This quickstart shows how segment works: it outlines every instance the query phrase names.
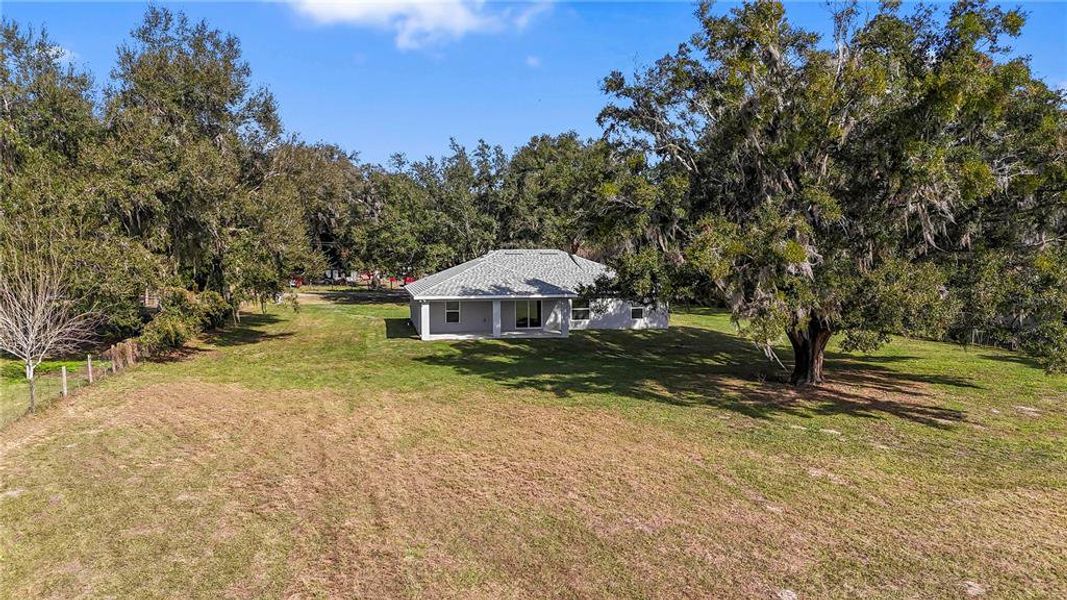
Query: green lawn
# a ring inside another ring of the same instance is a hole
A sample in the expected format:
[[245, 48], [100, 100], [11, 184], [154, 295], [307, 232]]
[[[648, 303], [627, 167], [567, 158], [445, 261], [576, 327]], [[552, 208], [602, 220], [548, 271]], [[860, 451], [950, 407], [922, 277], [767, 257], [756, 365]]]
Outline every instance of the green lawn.
[[733, 336], [727, 316], [706, 311], [676, 313], [665, 332], [587, 332], [563, 340], [424, 342], [411, 338], [406, 306], [321, 294], [295, 314], [287, 308], [245, 317], [243, 327], [203, 342], [178, 361], [140, 366], [0, 429], [0, 595], [15, 598], [47, 596], [236, 597], [762, 597], [792, 590], [801, 598], [844, 597], [1067, 596], [1067, 377], [1047, 377], [1026, 359], [1006, 352], [900, 339], [873, 356], [832, 355], [825, 389], [801, 393], [775, 382], [782, 377], [753, 346]]
[[[24, 415], [28, 411], [29, 393], [22, 362], [0, 356], [0, 428]], [[37, 401], [40, 409], [46, 408], [62, 394], [61, 366], [66, 366], [68, 371], [68, 392], [87, 384], [87, 367], [84, 360], [51, 360], [43, 363], [37, 369]], [[98, 378], [108, 375], [102, 372], [109, 368], [110, 362], [98, 361], [94, 363], [94, 371]]]

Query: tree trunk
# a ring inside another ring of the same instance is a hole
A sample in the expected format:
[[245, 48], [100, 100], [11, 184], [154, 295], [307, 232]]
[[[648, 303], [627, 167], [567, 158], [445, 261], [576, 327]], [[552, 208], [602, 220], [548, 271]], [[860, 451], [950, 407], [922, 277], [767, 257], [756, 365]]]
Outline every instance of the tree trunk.
[[787, 333], [794, 352], [794, 367], [790, 380], [794, 385], [803, 386], [814, 386], [823, 383], [823, 373], [825, 349], [832, 333], [828, 320], [813, 312], [806, 325], [795, 324]]
[[25, 370], [28, 383], [29, 393], [29, 412], [34, 414], [36, 403], [35, 368], [29, 364], [25, 364]]

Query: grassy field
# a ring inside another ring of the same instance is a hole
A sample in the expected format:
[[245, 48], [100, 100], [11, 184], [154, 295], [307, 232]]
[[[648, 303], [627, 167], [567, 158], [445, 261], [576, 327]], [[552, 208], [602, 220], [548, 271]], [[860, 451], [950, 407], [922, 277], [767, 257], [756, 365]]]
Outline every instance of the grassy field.
[[[28, 411], [29, 393], [22, 362], [0, 356], [0, 428], [24, 415]], [[38, 407], [43, 410], [62, 395], [62, 382], [60, 368], [66, 365], [68, 373], [68, 392], [87, 384], [87, 367], [84, 360], [50, 360], [43, 363], [36, 369]], [[106, 377], [111, 362], [97, 360], [94, 364], [94, 371], [98, 379]]]
[[1005, 352], [899, 339], [875, 356], [832, 355], [826, 389], [803, 394], [774, 382], [781, 376], [752, 346], [733, 336], [727, 317], [710, 311], [674, 314], [669, 332], [582, 332], [566, 340], [423, 342], [411, 338], [404, 305], [321, 296], [300, 308], [246, 316], [243, 327], [203, 342], [180, 360], [135, 368], [0, 430], [0, 595], [7, 597], [447, 597], [520, 598], [776, 597], [791, 590], [799, 597], [1066, 597], [1067, 582], [1067, 377], [1047, 377], [1024, 358]]

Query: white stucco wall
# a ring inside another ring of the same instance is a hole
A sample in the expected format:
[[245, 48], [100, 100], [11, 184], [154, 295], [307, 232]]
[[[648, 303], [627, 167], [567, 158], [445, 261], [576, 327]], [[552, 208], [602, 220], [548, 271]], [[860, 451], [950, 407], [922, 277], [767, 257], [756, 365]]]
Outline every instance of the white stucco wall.
[[[655, 309], [646, 305], [643, 319], [631, 319], [631, 303], [620, 299], [602, 299], [591, 302], [590, 319], [585, 321], [570, 320], [570, 330], [599, 329], [666, 329], [669, 323], [669, 313], [665, 305]], [[430, 301], [429, 306], [429, 317], [430, 335], [443, 334], [474, 334], [491, 336], [493, 327], [492, 316], [492, 301], [461, 301], [461, 318], [459, 323], [446, 323], [445, 318], [446, 301]], [[565, 300], [546, 299], [542, 301], [542, 330], [561, 331]], [[515, 321], [515, 300], [501, 300], [501, 332], [519, 331]], [[421, 303], [412, 299], [409, 304], [411, 321], [417, 332], [422, 333]]]
[[516, 331], [515, 323], [516, 314], [514, 301], [501, 301], [501, 331], [505, 332], [512, 331]]
[[488, 301], [460, 301], [460, 323], [446, 323], [446, 303], [442, 301], [431, 301], [430, 306], [430, 335], [443, 334], [492, 334], [492, 303]]
[[542, 320], [543, 328], [548, 331], [558, 332], [562, 331], [563, 305], [568, 300], [544, 300], [542, 307]]
[[412, 324], [417, 332], [421, 334], [422, 329], [421, 324], [421, 304], [412, 298], [409, 303], [410, 319]]
[[599, 299], [590, 302], [590, 319], [586, 321], [575, 321], [572, 317], [571, 330], [598, 329], [664, 329], [668, 327], [669, 319], [669, 313], [665, 305], [655, 309], [645, 305], [644, 319], [631, 319], [631, 309], [634, 305], [627, 301], [619, 299]]

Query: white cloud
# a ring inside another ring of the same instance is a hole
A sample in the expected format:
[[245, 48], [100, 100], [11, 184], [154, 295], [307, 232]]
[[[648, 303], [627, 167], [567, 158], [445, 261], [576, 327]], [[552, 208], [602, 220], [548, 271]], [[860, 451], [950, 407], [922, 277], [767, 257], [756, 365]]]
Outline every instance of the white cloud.
[[539, 68], [541, 65], [541, 59], [537, 56], [531, 55], [526, 57], [525, 62], [526, 65], [531, 68]]
[[551, 9], [553, 0], [539, 0], [531, 2], [529, 6], [519, 11], [514, 18], [514, 22], [517, 28], [521, 30], [526, 28], [537, 16], [547, 12]]
[[72, 65], [78, 58], [78, 54], [71, 50], [58, 45], [53, 45], [50, 49], [53, 58], [61, 64], [64, 65]]
[[288, 0], [299, 13], [320, 24], [346, 24], [395, 31], [395, 44], [402, 49], [414, 49], [461, 38], [469, 33], [490, 33], [523, 29], [538, 15], [550, 8], [550, 0], [540, 0], [527, 6], [503, 3], [496, 5], [485, 0]]

